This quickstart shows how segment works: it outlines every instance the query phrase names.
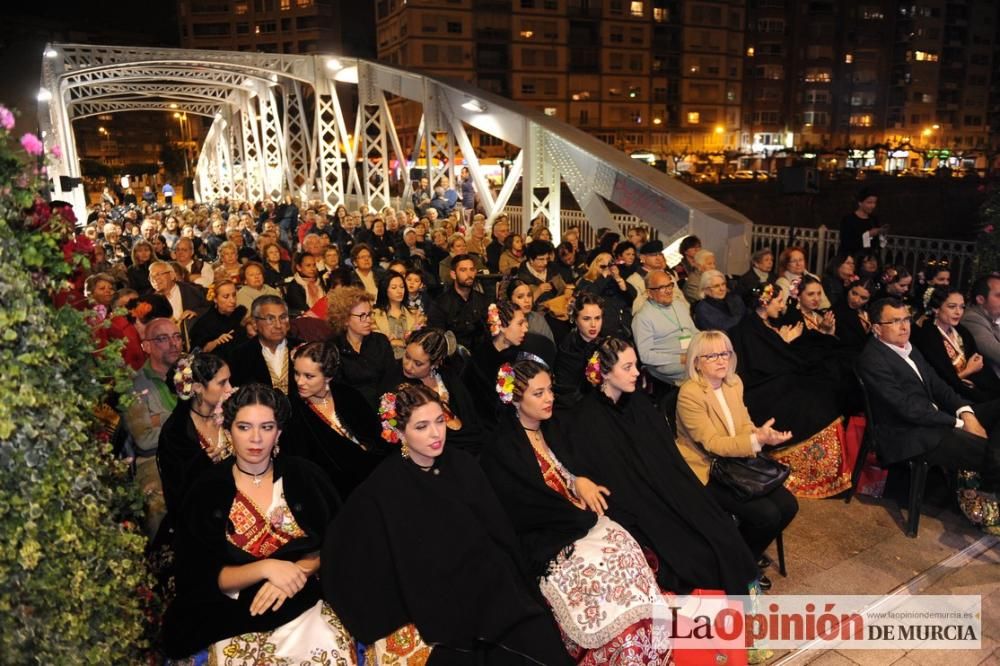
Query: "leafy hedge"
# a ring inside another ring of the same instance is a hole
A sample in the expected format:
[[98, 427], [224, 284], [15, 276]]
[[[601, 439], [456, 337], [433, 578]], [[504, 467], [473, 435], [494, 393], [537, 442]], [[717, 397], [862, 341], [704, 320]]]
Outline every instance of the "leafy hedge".
[[114, 460], [96, 412], [111, 388], [120, 388], [127, 377], [117, 345], [97, 351], [85, 311], [54, 305], [80, 259], [72, 254], [73, 222], [54, 215], [36, 195], [44, 174], [42, 145], [33, 135], [22, 136], [20, 150], [9, 135], [15, 121], [8, 110], [0, 106], [0, 662], [16, 664], [113, 664], [142, 662], [149, 647], [151, 582], [143, 555], [146, 540], [133, 523], [142, 502], [121, 463]]
[[996, 272], [1000, 272], [1000, 187], [994, 187], [993, 191], [979, 209], [979, 214], [981, 225], [976, 241], [975, 274], [980, 275]]

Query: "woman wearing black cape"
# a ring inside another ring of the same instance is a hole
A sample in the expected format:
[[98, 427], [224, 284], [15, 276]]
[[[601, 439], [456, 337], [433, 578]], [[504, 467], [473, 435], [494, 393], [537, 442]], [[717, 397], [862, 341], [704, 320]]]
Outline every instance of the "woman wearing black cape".
[[657, 574], [660, 587], [682, 595], [698, 588], [722, 590], [731, 595], [745, 595], [760, 573], [732, 518], [710, 498], [681, 455], [664, 418], [641, 391], [635, 391], [639, 373], [636, 353], [629, 343], [616, 338], [602, 338], [586, 368], [587, 379], [600, 389], [591, 392], [576, 406], [567, 425], [567, 441], [581, 473], [610, 490], [607, 515], [625, 527], [638, 542], [653, 551], [659, 560]]
[[339, 355], [335, 344], [312, 342], [295, 349], [292, 354], [295, 390], [290, 392], [292, 412], [283, 441], [285, 453], [306, 458], [324, 470], [342, 498], [346, 498], [377, 466], [387, 454], [387, 446], [380, 436], [377, 415], [361, 394], [349, 386], [334, 382], [339, 362]]
[[[370, 647], [368, 656], [380, 664], [392, 645], [396, 650], [393, 656], [402, 663], [414, 658], [431, 666], [442, 664], [469, 665], [544, 664], [548, 666], [571, 663], [551, 617], [532, 589], [520, 563], [517, 539], [507, 517], [474, 458], [464, 452], [446, 448], [446, 417], [438, 395], [426, 386], [403, 384], [395, 392], [383, 395], [380, 411], [385, 439], [401, 443], [401, 456], [391, 456], [353, 493], [329, 529], [322, 553], [324, 595], [351, 634]], [[404, 656], [398, 648], [404, 645], [409, 648]]]
[[463, 450], [477, 456], [483, 446], [484, 432], [480, 425], [475, 401], [455, 370], [447, 365], [446, 360], [457, 350], [457, 342], [453, 336], [435, 328], [424, 328], [413, 333], [409, 338], [401, 362], [404, 381], [415, 384], [423, 384], [437, 393], [445, 409], [449, 446]]
[[655, 639], [654, 618], [667, 618], [667, 604], [638, 542], [620, 525], [605, 515], [607, 490], [582, 476], [573, 476], [576, 466], [550, 421], [555, 400], [550, 373], [545, 366], [531, 359], [500, 367], [496, 389], [508, 409], [479, 461], [513, 523], [532, 572], [560, 627], [567, 647], [579, 666], [594, 666], [610, 663], [626, 663], [638, 666], [657, 666], [670, 660], [670, 643]]

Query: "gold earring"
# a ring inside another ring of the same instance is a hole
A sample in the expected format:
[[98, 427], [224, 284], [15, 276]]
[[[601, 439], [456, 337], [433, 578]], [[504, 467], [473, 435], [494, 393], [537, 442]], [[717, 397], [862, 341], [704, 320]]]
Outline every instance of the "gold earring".
[[401, 450], [400, 448], [401, 455], [404, 459], [408, 459], [409, 457], [409, 451], [408, 447], [405, 442], [402, 442], [401, 445]]

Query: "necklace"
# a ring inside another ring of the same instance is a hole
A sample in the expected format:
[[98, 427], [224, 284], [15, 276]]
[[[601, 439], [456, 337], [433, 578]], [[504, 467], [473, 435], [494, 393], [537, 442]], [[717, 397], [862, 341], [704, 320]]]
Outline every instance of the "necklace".
[[260, 487], [262, 480], [262, 476], [271, 469], [272, 462], [269, 458], [267, 467], [262, 472], [258, 473], [247, 472], [247, 471], [242, 469], [237, 462], [235, 465], [240, 472], [247, 476], [252, 476], [253, 480], [252, 482], [255, 487]]
[[207, 418], [211, 418], [215, 415], [213, 413], [203, 414], [195, 409], [193, 405], [192, 404], [191, 411], [191, 412], [201, 417], [207, 419]]

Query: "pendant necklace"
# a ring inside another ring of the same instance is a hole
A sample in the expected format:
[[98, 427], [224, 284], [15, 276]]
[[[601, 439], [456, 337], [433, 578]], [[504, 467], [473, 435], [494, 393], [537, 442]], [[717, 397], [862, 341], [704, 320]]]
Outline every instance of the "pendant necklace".
[[262, 481], [262, 477], [265, 473], [271, 469], [272, 462], [269, 458], [268, 465], [264, 470], [259, 473], [248, 472], [240, 467], [238, 463], [234, 466], [242, 473], [247, 476], [252, 476], [253, 478], [252, 482], [255, 487], [259, 487]]

